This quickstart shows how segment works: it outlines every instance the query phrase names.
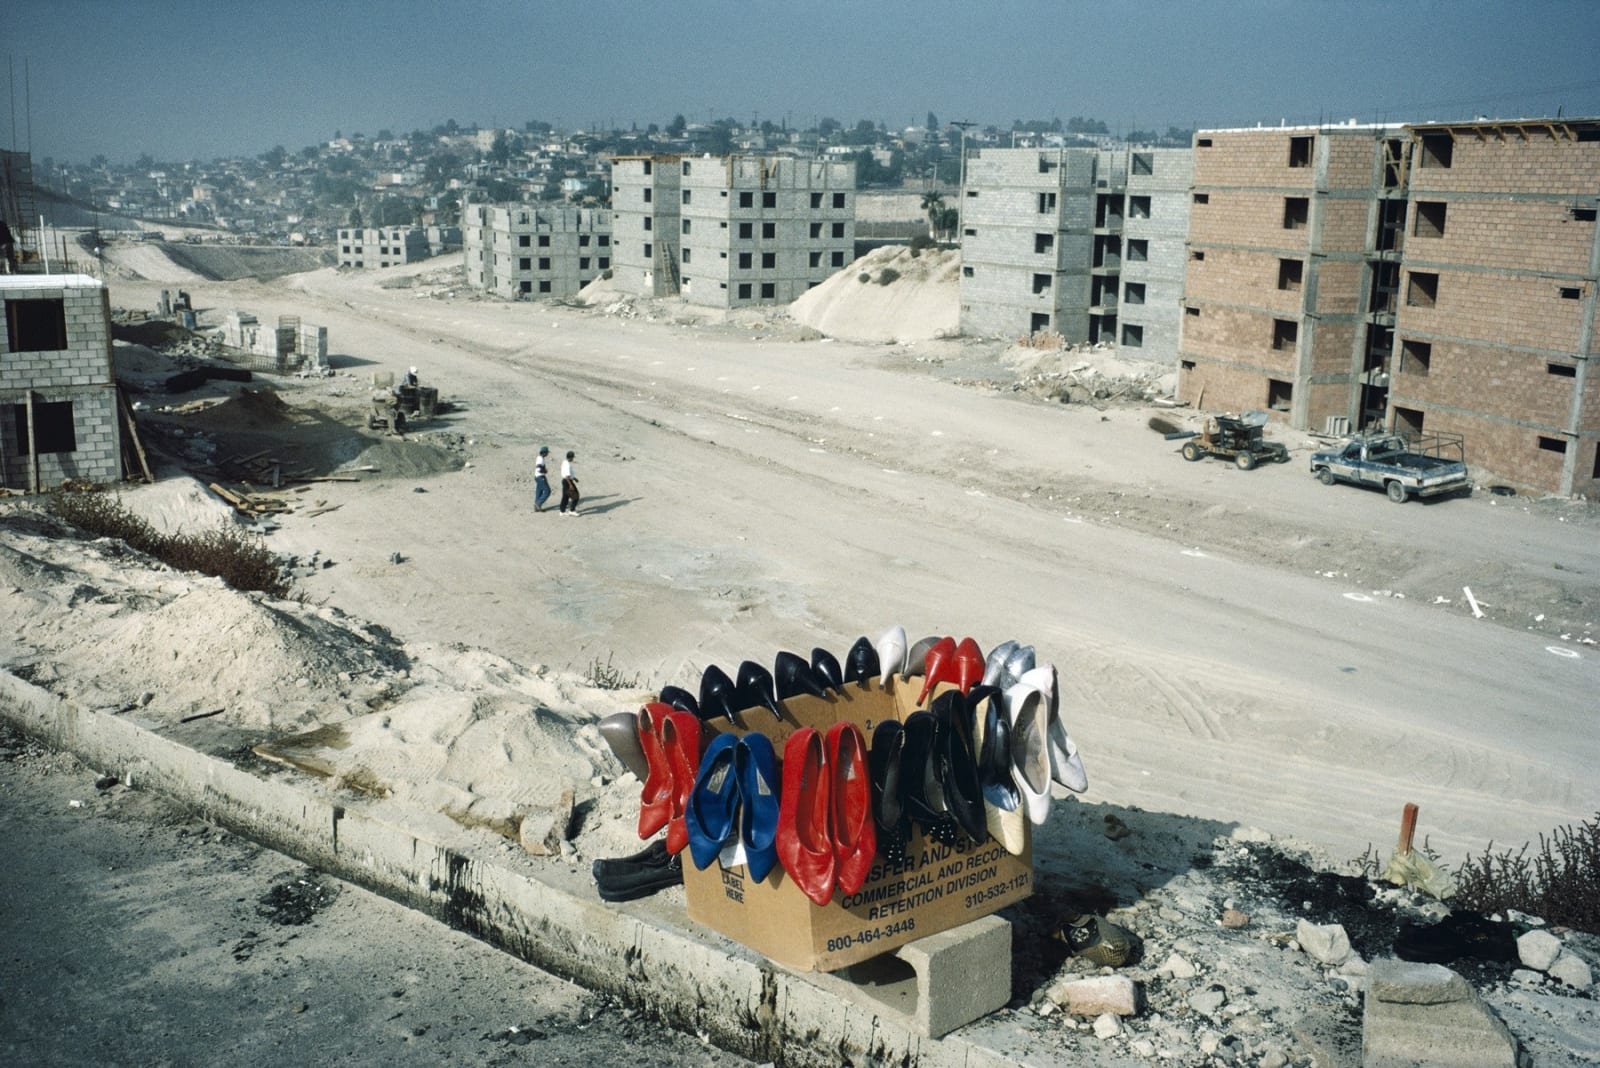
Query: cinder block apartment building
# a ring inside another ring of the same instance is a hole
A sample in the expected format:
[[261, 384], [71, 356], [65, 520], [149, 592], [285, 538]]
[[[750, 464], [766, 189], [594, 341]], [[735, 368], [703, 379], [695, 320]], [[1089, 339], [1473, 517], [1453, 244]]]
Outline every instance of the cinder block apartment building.
[[376, 228], [340, 228], [337, 232], [338, 244], [337, 265], [343, 267], [374, 269], [400, 265], [428, 258], [430, 254], [429, 238], [421, 227], [380, 227]]
[[1600, 121], [1527, 120], [1457, 124], [1310, 127], [1197, 131], [1179, 372], [1179, 398], [1210, 410], [1265, 408], [1295, 428], [1331, 432], [1367, 427], [1464, 435], [1469, 462], [1515, 485], [1562, 495], [1600, 490], [1600, 389], [1595, 378], [1595, 292], [1600, 256], [1594, 216], [1600, 191]]
[[856, 175], [854, 162], [735, 155], [724, 157], [644, 156], [615, 158], [612, 166], [615, 280], [619, 288], [645, 297], [680, 295], [688, 303], [721, 308], [789, 303], [854, 260]]
[[80, 274], [50, 275], [0, 275], [0, 298], [4, 305], [6, 332], [0, 354], [0, 486], [33, 491], [47, 490], [71, 479], [103, 484], [122, 478], [122, 460], [118, 402], [113, 370], [108, 291], [99, 280]]
[[1019, 336], [1051, 330], [1071, 342], [1106, 342], [1143, 350], [1153, 360], [1176, 358], [1192, 163], [1190, 149], [981, 149], [968, 156], [961, 210], [960, 318], [963, 334]]
[[478, 290], [512, 300], [569, 297], [612, 268], [612, 216], [610, 211], [566, 206], [466, 204], [461, 211], [466, 283]]

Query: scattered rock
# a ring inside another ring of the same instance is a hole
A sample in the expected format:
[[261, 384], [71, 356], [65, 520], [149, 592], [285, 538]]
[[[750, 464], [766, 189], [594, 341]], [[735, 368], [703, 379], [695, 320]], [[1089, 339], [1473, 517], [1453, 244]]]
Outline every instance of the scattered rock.
[[1163, 962], [1157, 973], [1181, 980], [1194, 978], [1197, 974], [1195, 967], [1178, 953], [1173, 953]]
[[1592, 971], [1589, 965], [1579, 957], [1564, 950], [1547, 971], [1551, 977], [1580, 990], [1588, 990], [1593, 981]]
[[1205, 990], [1194, 993], [1188, 999], [1188, 1004], [1191, 1009], [1206, 1016], [1215, 1016], [1228, 1000], [1225, 990], [1219, 986], [1213, 986]]
[[1128, 837], [1133, 831], [1118, 817], [1112, 813], [1107, 813], [1104, 818], [1105, 828], [1104, 833], [1106, 837], [1112, 840], [1118, 840]]
[[1236, 909], [1228, 908], [1223, 911], [1220, 920], [1221, 926], [1228, 929], [1239, 929], [1249, 925], [1251, 917]]
[[1118, 1015], [1108, 1012], [1097, 1017], [1094, 1022], [1093, 1027], [1094, 1034], [1099, 1038], [1106, 1039], [1116, 1036], [1122, 1030]]
[[1522, 935], [1516, 940], [1519, 959], [1524, 966], [1540, 971], [1548, 971], [1562, 952], [1562, 941], [1557, 937], [1545, 930], [1532, 930]]
[[528, 853], [538, 856], [560, 856], [572, 820], [574, 799], [573, 791], [569, 788], [564, 790], [558, 802], [550, 806], [531, 810], [523, 815], [519, 831], [519, 839], [523, 847]]
[[1367, 990], [1368, 999], [1399, 1004], [1440, 1004], [1464, 1000], [1472, 996], [1472, 989], [1459, 974], [1441, 965], [1398, 961], [1380, 961], [1372, 965]]
[[1347, 960], [1352, 952], [1348, 935], [1341, 924], [1319, 925], [1301, 919], [1296, 926], [1296, 939], [1307, 954], [1321, 963], [1336, 966]]
[[1110, 975], [1068, 980], [1056, 984], [1047, 991], [1047, 997], [1071, 1014], [1085, 1016], [1110, 1014], [1128, 1016], [1137, 1014], [1138, 990], [1131, 978], [1121, 975]]

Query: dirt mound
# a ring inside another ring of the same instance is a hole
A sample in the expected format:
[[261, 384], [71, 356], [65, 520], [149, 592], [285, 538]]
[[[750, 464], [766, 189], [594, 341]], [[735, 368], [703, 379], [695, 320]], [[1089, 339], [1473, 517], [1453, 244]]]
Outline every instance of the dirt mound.
[[269, 430], [282, 428], [294, 421], [294, 413], [275, 392], [268, 388], [241, 389], [220, 403], [205, 408], [189, 416], [187, 422], [196, 427], [214, 430]]
[[115, 341], [123, 341], [151, 348], [159, 348], [188, 341], [192, 338], [191, 332], [174, 322], [159, 320], [150, 320], [141, 322], [112, 322], [112, 336]]
[[788, 307], [791, 318], [827, 336], [860, 342], [891, 343], [954, 337], [959, 333], [959, 253], [954, 250], [925, 250], [915, 255], [908, 247], [890, 246], [872, 251], [801, 296]]

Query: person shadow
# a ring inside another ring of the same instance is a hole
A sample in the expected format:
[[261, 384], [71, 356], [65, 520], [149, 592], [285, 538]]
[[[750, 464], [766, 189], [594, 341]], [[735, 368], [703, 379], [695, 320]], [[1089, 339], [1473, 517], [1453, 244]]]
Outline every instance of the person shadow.
[[[635, 502], [638, 498], [628, 498], [613, 494], [600, 494], [580, 497], [579, 508], [580, 513], [592, 515], [605, 514], [619, 508], [625, 507]], [[559, 507], [559, 495], [546, 506], [546, 510], [552, 510], [552, 507]]]

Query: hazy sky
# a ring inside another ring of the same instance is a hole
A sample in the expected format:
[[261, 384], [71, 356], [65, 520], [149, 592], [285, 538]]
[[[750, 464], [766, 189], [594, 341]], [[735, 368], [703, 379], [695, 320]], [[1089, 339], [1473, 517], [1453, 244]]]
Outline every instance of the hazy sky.
[[146, 151], [162, 162], [257, 154], [279, 144], [293, 151], [342, 133], [408, 132], [446, 122], [518, 127], [531, 118], [573, 127], [735, 117], [809, 125], [819, 118], [883, 121], [892, 128], [923, 124], [928, 114], [1008, 127], [1014, 119], [1097, 117], [1116, 130], [1332, 120], [1417, 121], [1475, 117], [1600, 116], [1600, 0], [1096, 0], [789, 0], [371, 0], [3, 0], [0, 4], [0, 90], [0, 146], [29, 150], [39, 159], [131, 161]]

